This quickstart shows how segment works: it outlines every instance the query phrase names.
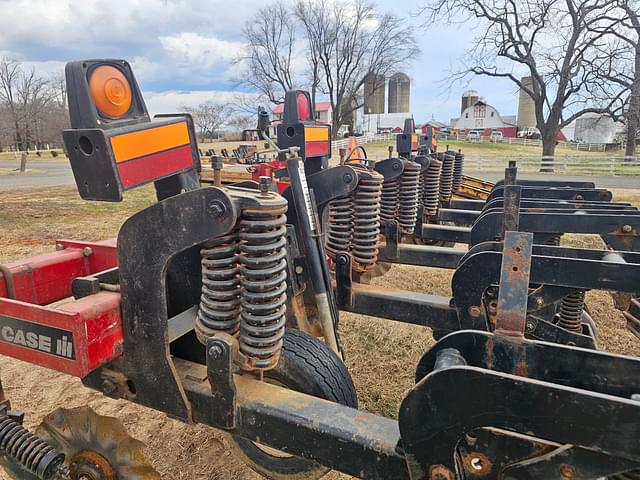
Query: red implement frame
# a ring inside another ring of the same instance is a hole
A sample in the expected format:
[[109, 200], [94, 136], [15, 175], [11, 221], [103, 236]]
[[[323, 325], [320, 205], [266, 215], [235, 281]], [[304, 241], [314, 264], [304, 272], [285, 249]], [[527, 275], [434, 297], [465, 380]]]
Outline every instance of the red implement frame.
[[60, 240], [56, 244], [60, 250], [54, 252], [5, 264], [0, 270], [0, 354], [20, 359], [35, 364], [80, 377], [86, 376], [89, 372], [119, 356], [122, 350], [122, 334], [119, 293], [103, 291], [74, 301], [60, 302], [72, 296], [71, 283], [77, 277], [90, 276], [117, 266], [117, 255], [115, 239], [98, 242], [83, 242]]

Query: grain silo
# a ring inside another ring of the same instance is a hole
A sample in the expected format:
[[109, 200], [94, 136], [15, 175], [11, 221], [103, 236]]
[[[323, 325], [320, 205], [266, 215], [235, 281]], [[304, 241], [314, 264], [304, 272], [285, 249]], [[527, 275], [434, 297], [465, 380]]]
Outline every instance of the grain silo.
[[[519, 97], [517, 121], [517, 126], [519, 130], [529, 127], [535, 127], [537, 126], [535, 111], [535, 105], [533, 100], [526, 91], [520, 88]], [[533, 90], [533, 84], [532, 77], [529, 76], [521, 78], [522, 85], [532, 90]]]
[[468, 107], [472, 106], [480, 100], [478, 92], [474, 90], [469, 90], [464, 92], [461, 99], [461, 115]]
[[410, 112], [410, 79], [405, 73], [396, 73], [389, 79], [388, 106], [388, 113], [399, 113]]
[[385, 100], [385, 77], [382, 75], [369, 74], [365, 80], [364, 89], [364, 114], [384, 114]]

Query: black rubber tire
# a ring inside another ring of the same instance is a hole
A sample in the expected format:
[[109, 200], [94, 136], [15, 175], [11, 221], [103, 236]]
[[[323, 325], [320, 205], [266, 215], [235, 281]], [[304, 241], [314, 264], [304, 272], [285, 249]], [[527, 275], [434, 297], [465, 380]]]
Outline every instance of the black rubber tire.
[[[265, 373], [265, 380], [288, 387], [293, 390], [311, 395], [351, 407], [357, 408], [357, 394], [351, 377], [346, 367], [339, 357], [324, 343], [311, 335], [301, 331], [290, 329], [285, 334], [281, 356], [277, 367]], [[316, 479], [326, 474], [330, 469], [313, 461], [298, 457], [281, 458], [268, 454], [256, 446], [252, 441], [236, 436], [232, 436], [232, 442], [239, 457], [256, 472], [271, 480]]]

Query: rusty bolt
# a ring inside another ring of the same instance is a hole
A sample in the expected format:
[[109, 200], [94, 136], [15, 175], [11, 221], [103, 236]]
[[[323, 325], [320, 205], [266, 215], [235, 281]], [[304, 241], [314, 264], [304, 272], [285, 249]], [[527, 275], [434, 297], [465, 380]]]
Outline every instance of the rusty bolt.
[[353, 178], [352, 174], [350, 173], [345, 173], [343, 177], [343, 181], [348, 184], [352, 182]]
[[575, 470], [572, 466], [567, 464], [564, 464], [560, 466], [560, 474], [563, 480], [569, 480], [574, 478], [575, 476]]
[[219, 200], [213, 200], [209, 205], [209, 212], [212, 216], [216, 217], [220, 217], [223, 216], [226, 211], [226, 208], [224, 204]]
[[218, 156], [213, 156], [215, 157], [211, 157], [211, 164], [213, 169], [216, 170], [221, 170], [223, 167], [223, 162], [222, 158]]
[[484, 476], [491, 472], [492, 467], [491, 463], [487, 457], [481, 453], [473, 452], [464, 458], [464, 468], [470, 473], [475, 476]]
[[222, 357], [223, 353], [223, 349], [218, 345], [214, 345], [210, 347], [209, 351], [209, 355], [214, 359], [218, 359]]
[[482, 312], [480, 307], [478, 306], [470, 306], [468, 310], [469, 315], [474, 318], [480, 317]]
[[259, 181], [259, 188], [261, 193], [266, 195], [269, 191], [271, 187], [271, 178], [267, 176], [260, 176]]
[[83, 255], [86, 257], [88, 257], [92, 255], [93, 253], [92, 249], [89, 247], [85, 247], [83, 250]]
[[631, 225], [624, 225], [622, 228], [622, 232], [627, 233], [631, 233], [633, 229]]
[[540, 307], [544, 306], [545, 303], [543, 298], [539, 297], [537, 298], [536, 299], [536, 304], [539, 308]]

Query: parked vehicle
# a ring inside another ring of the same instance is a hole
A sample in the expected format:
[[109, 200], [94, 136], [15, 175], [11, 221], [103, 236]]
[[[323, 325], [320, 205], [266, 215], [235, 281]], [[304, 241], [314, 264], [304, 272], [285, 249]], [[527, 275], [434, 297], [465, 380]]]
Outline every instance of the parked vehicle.
[[537, 128], [533, 127], [526, 127], [518, 132], [517, 135], [518, 138], [536, 139], [540, 139], [541, 137], [540, 132]]
[[490, 136], [490, 141], [495, 143], [502, 142], [503, 140], [503, 133], [500, 131], [492, 131], [491, 135]]
[[468, 132], [467, 137], [467, 141], [479, 141], [481, 137], [480, 132], [475, 130], [472, 130]]

